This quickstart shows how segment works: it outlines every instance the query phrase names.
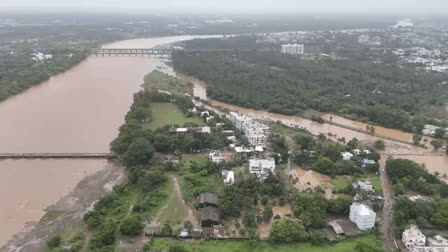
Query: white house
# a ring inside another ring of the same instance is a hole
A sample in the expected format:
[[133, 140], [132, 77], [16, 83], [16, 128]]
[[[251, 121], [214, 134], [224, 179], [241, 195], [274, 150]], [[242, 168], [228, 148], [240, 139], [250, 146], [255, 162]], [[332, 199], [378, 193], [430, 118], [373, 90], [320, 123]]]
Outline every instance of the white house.
[[343, 152], [341, 153], [343, 160], [350, 160], [352, 159], [354, 155], [352, 153], [348, 152]]
[[252, 121], [252, 118], [235, 112], [230, 112], [229, 115], [229, 119], [234, 125], [237, 129], [242, 130], [243, 130], [243, 126], [244, 124]]
[[214, 163], [220, 163], [224, 162], [224, 157], [222, 157], [221, 152], [218, 150], [214, 150], [216, 151], [210, 151], [209, 157], [210, 161], [212, 161]]
[[359, 229], [364, 230], [362, 231], [368, 230], [374, 227], [376, 217], [376, 213], [368, 207], [366, 205], [354, 202], [351, 206], [350, 209], [349, 219], [356, 224]]
[[426, 124], [428, 125], [424, 125], [424, 127], [422, 131], [423, 136], [424, 135], [431, 136], [435, 136], [436, 132], [436, 130], [440, 128], [440, 127], [432, 125]]
[[416, 225], [411, 225], [410, 228], [405, 230], [402, 235], [402, 240], [407, 249], [411, 250], [415, 247], [420, 246], [425, 246], [426, 242], [426, 238]]
[[269, 173], [275, 174], [275, 161], [272, 157], [271, 159], [250, 159], [249, 162], [249, 170], [250, 174], [254, 174], [262, 181], [268, 177]]
[[432, 247], [436, 247], [441, 248], [441, 247], [446, 248], [447, 251], [448, 249], [448, 240], [443, 237], [439, 235], [437, 235], [433, 237], [427, 239], [428, 245]]
[[232, 185], [234, 182], [234, 172], [232, 171], [226, 170], [222, 170], [222, 175], [224, 182], [224, 184], [228, 185]]
[[361, 154], [361, 150], [357, 149], [354, 149], [353, 152], [355, 155], [360, 155]]
[[363, 191], [369, 192], [374, 191], [373, 189], [373, 185], [371, 181], [367, 180], [365, 181], [357, 181], [352, 184], [355, 189], [359, 189]]

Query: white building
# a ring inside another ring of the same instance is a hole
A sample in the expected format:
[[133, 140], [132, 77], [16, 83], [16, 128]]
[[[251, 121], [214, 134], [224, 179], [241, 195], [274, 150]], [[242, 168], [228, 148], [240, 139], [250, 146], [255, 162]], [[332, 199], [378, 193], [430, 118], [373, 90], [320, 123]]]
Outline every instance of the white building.
[[424, 135], [431, 136], [435, 136], [436, 132], [436, 130], [440, 128], [440, 127], [432, 125], [431, 125], [427, 124], [429, 125], [424, 125], [424, 127], [422, 131], [423, 136]]
[[417, 226], [411, 224], [410, 228], [405, 230], [402, 235], [402, 240], [404, 244], [408, 250], [412, 251], [413, 248], [419, 246], [425, 246], [426, 242], [426, 238], [423, 234], [418, 228]]
[[366, 44], [370, 42], [370, 36], [366, 34], [362, 34], [364, 35], [360, 35], [358, 38], [358, 43], [362, 44]]
[[245, 115], [240, 114], [235, 112], [230, 112], [229, 114], [229, 118], [230, 120], [234, 125], [237, 129], [242, 130], [243, 130], [243, 125], [246, 123], [250, 123], [252, 120], [252, 118]]
[[234, 182], [234, 173], [233, 171], [223, 170], [222, 171], [222, 175], [224, 182], [224, 184], [228, 185], [232, 185]]
[[371, 181], [367, 180], [365, 181], [357, 181], [352, 184], [355, 189], [359, 189], [363, 191], [369, 192], [374, 191], [373, 189], [373, 185]]
[[350, 160], [352, 159], [354, 155], [352, 153], [348, 152], [343, 152], [341, 153], [343, 160]]
[[268, 141], [269, 126], [258, 122], [254, 122], [251, 117], [246, 116], [235, 112], [230, 112], [229, 118], [235, 126], [235, 127], [243, 132], [248, 140], [249, 144], [253, 146], [266, 146]]
[[439, 235], [437, 235], [433, 237], [427, 239], [428, 245], [432, 247], [439, 247], [437, 248], [443, 247], [447, 249], [448, 251], [448, 240], [443, 237]]
[[304, 45], [302, 44], [286, 44], [281, 46], [281, 52], [284, 54], [299, 55], [304, 54]]
[[349, 217], [351, 221], [355, 223], [359, 229], [364, 230], [368, 230], [374, 227], [376, 217], [376, 213], [368, 207], [366, 205], [354, 202], [356, 203], [351, 204]]
[[262, 181], [268, 177], [269, 173], [275, 174], [275, 161], [272, 157], [271, 159], [250, 159], [249, 162], [249, 170], [250, 174], [254, 174]]
[[212, 161], [214, 163], [220, 163], [224, 162], [224, 157], [222, 157], [221, 152], [218, 150], [214, 151], [210, 151], [209, 157], [210, 161]]

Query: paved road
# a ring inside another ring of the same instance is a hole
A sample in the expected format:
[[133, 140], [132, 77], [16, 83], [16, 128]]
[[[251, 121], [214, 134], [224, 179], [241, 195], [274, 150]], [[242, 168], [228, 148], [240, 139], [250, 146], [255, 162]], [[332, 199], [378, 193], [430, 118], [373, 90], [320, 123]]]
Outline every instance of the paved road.
[[394, 236], [393, 210], [394, 198], [394, 194], [392, 185], [386, 173], [386, 166], [387, 154], [383, 152], [379, 161], [380, 176], [381, 184], [383, 190], [384, 200], [381, 223], [381, 229], [383, 245], [388, 251], [392, 251], [395, 249]]

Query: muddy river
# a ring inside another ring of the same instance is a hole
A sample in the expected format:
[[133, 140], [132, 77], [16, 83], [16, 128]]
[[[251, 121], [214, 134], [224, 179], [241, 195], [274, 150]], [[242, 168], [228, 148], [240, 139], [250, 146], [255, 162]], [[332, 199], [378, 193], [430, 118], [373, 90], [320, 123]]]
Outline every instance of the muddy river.
[[[160, 59], [149, 57], [96, 57], [92, 56], [64, 73], [53, 77], [47, 81], [5, 101], [0, 103], [0, 153], [103, 153], [109, 151], [109, 144], [117, 135], [119, 126], [124, 122], [124, 117], [132, 102], [132, 95], [139, 89], [145, 75], [162, 64]], [[43, 209], [55, 202], [74, 188], [77, 183], [87, 175], [105, 168], [106, 160], [49, 159], [51, 160], [0, 160], [0, 194], [2, 201], [0, 211], [0, 246], [4, 244], [11, 236], [19, 231], [30, 221], [38, 221], [45, 213]], [[148, 48], [182, 40], [192, 39], [192, 36], [181, 36], [123, 41], [103, 46], [110, 48]]]
[[[61, 152], [108, 152], [110, 141], [115, 138], [132, 101], [132, 94], [138, 91], [145, 75], [160, 66], [164, 66], [164, 71], [173, 72], [170, 68], [166, 68], [160, 59], [145, 57], [90, 57], [65, 73], [53, 77], [49, 80], [20, 94], [0, 103], [0, 153]], [[84, 176], [106, 168], [106, 161], [93, 159], [66, 159], [38, 160], [0, 160], [0, 192], [2, 203], [0, 210], [0, 246], [14, 234], [21, 230], [28, 221], [38, 221], [44, 213], [43, 209], [55, 202], [70, 191]], [[211, 100], [212, 105], [228, 108], [257, 118], [283, 122], [288, 125], [307, 128], [314, 134], [329, 133], [335, 134], [337, 138], [344, 137], [348, 140], [355, 137], [361, 140], [376, 140], [376, 137], [328, 124], [319, 124], [302, 118], [246, 109]], [[103, 46], [107, 48], [147, 48], [193, 38], [189, 35], [179, 37], [171, 37], [122, 41]], [[386, 141], [393, 149], [393, 153], [417, 153], [423, 150], [404, 144], [396, 144]], [[195, 84], [194, 93], [206, 100], [206, 84], [190, 78], [188, 79]], [[441, 169], [445, 168], [448, 161], [443, 160], [434, 164], [429, 157], [427, 166], [429, 170], [444, 173]], [[425, 158], [419, 156], [416, 161], [421, 161]]]
[[[420, 164], [425, 164], [426, 168], [431, 172], [439, 172], [441, 175], [448, 174], [448, 157], [444, 156], [438, 156], [433, 153], [429, 143], [431, 139], [427, 137], [427, 149], [380, 138], [371, 135], [330, 124], [325, 123], [321, 124], [310, 120], [295, 116], [288, 116], [269, 112], [243, 108], [229, 104], [213, 100], [206, 96], [206, 83], [197, 79], [177, 73], [173, 73], [179, 78], [193, 83], [194, 87], [194, 95], [208, 101], [215, 107], [227, 108], [232, 111], [237, 111], [241, 113], [246, 114], [259, 119], [267, 119], [273, 121], [280, 121], [284, 124], [294, 127], [304, 128], [316, 135], [320, 133], [326, 134], [331, 133], [331, 139], [336, 140], [339, 138], [345, 138], [346, 141], [356, 138], [360, 140], [374, 141], [380, 139], [384, 140], [387, 146], [387, 151], [390, 155], [397, 154], [417, 154], [411, 155], [395, 156], [398, 158], [408, 158]], [[391, 138], [409, 142], [412, 142], [412, 134], [402, 131], [375, 126], [377, 134]], [[324, 118], [332, 121], [354, 128], [362, 130], [366, 129], [367, 124], [347, 119], [336, 115], [326, 114]]]

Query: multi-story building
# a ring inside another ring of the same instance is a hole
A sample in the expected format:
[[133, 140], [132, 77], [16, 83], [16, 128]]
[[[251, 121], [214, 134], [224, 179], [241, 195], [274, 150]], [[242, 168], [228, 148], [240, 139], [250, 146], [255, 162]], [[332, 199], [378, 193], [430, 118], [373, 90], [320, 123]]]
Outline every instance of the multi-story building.
[[351, 206], [350, 209], [349, 219], [356, 224], [359, 229], [364, 230], [368, 230], [374, 227], [376, 217], [376, 213], [368, 207], [366, 205], [354, 202]]
[[304, 54], [304, 45], [302, 44], [286, 44], [281, 46], [281, 52], [285, 54], [298, 55]]
[[274, 174], [275, 172], [275, 161], [272, 157], [271, 159], [250, 159], [249, 162], [249, 170], [250, 174], [254, 174], [262, 181], [266, 179], [269, 174], [270, 173]]
[[230, 112], [229, 118], [235, 126], [238, 129], [242, 131], [252, 146], [261, 146], [265, 147], [268, 141], [269, 126], [256, 122], [250, 117], [234, 112]]
[[402, 240], [404, 244], [409, 251], [412, 251], [415, 247], [424, 246], [425, 246], [426, 242], [426, 238], [416, 225], [411, 225], [410, 228], [405, 230], [402, 235]]

